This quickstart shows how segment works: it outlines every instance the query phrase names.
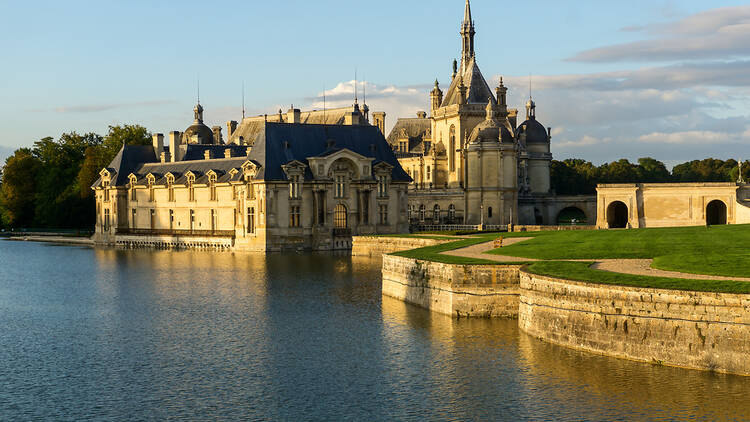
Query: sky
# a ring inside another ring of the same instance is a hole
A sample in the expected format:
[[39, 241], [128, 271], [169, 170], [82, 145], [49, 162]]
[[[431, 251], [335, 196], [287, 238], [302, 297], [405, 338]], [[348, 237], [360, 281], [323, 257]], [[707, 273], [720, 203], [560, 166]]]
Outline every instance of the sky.
[[[436, 78], [447, 90], [452, 60], [460, 55], [459, 25], [463, 17], [464, 0], [350, 2], [335, 0], [298, 1], [114, 1], [24, 2], [0, 0], [0, 49], [3, 59], [0, 71], [0, 157], [41, 138], [71, 131], [106, 134], [109, 124], [142, 124], [154, 133], [185, 129], [191, 124], [200, 80], [200, 99], [208, 126], [241, 119], [243, 83], [247, 115], [276, 113], [279, 108], [322, 108], [324, 90], [328, 107], [349, 105], [353, 102], [355, 70], [371, 111], [386, 111], [388, 129], [400, 118], [429, 108], [429, 93]], [[522, 111], [531, 89], [540, 122], [552, 128], [552, 151], [556, 159], [581, 158], [597, 163], [650, 156], [670, 165], [701, 158], [750, 158], [750, 7], [738, 1], [554, 1], [500, 2], [496, 0], [473, 0], [471, 4], [476, 28], [477, 61], [490, 86], [495, 87], [501, 74], [509, 90], [508, 104]]]

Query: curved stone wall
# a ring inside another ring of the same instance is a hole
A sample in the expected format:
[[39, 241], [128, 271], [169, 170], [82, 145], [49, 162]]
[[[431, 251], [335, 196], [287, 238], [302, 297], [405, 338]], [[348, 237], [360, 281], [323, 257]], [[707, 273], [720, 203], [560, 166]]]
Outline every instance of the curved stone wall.
[[464, 265], [446, 264], [388, 255], [384, 255], [382, 270], [382, 294], [440, 313], [460, 317], [516, 317], [518, 312], [518, 275], [521, 265]]
[[352, 239], [352, 255], [357, 256], [378, 256], [385, 254], [401, 251], [415, 249], [434, 245], [451, 241], [455, 241], [458, 239], [448, 238], [442, 240], [426, 238], [416, 238], [380, 236], [354, 236]]
[[750, 295], [725, 294], [625, 287], [584, 283], [534, 275], [520, 270], [519, 328], [533, 336], [560, 345], [617, 357], [668, 365], [721, 372], [750, 375]]

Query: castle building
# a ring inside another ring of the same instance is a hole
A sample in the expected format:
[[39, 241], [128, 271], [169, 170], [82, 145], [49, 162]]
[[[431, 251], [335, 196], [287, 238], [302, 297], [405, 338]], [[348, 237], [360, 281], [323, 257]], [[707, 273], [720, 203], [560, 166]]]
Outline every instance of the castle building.
[[460, 63], [455, 60], [448, 90], [443, 93], [437, 80], [430, 94], [430, 117], [424, 112], [419, 112], [416, 118], [400, 118], [387, 138], [402, 165], [413, 180], [410, 191], [410, 219], [413, 224], [439, 224], [504, 225], [511, 224], [538, 225], [557, 224], [562, 209], [574, 207], [595, 221], [596, 197], [556, 197], [550, 189], [551, 131], [536, 119], [536, 105], [531, 97], [526, 105], [526, 120], [517, 125], [518, 110], [507, 105], [507, 90], [501, 77], [493, 92], [478, 66], [474, 40], [476, 33], [470, 2], [466, 0], [464, 18], [460, 26], [462, 49]]
[[[258, 251], [274, 251], [290, 249], [329, 250], [350, 248], [352, 235], [401, 233], [409, 230], [406, 216], [408, 184], [412, 181], [402, 168], [378, 127], [369, 125], [356, 104], [350, 112], [338, 112], [358, 120], [333, 124], [307, 124], [298, 119], [280, 122], [248, 120], [229, 134], [230, 144], [223, 144], [219, 130], [212, 130], [203, 124], [203, 107], [198, 104], [195, 109], [195, 122], [184, 132], [171, 132], [166, 147], [163, 134], [155, 134], [152, 146], [124, 146], [92, 187], [95, 192], [97, 216], [94, 241], [99, 244], [126, 246], [171, 247], [203, 247]], [[297, 109], [289, 114], [301, 115]], [[336, 115], [327, 111], [326, 118]]]

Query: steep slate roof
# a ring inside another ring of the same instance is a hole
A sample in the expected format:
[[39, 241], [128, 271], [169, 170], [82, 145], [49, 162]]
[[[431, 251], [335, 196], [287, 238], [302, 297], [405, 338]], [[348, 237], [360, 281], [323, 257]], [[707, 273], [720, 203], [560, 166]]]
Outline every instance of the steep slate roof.
[[458, 88], [461, 77], [464, 84], [467, 88], [467, 103], [472, 104], [487, 104], [489, 99], [496, 105], [496, 100], [492, 91], [488, 85], [476, 63], [476, 59], [472, 58], [467, 65], [465, 70], [459, 73], [453, 80], [448, 90], [445, 95], [441, 106], [447, 106], [459, 103], [459, 95], [460, 93]]
[[409, 141], [408, 149], [411, 151], [421, 143], [431, 129], [431, 120], [426, 118], [399, 118], [388, 136], [387, 140], [390, 145], [396, 145], [401, 135], [402, 128], [406, 131]]
[[[366, 157], [374, 157], [373, 165], [383, 161], [394, 167], [391, 176], [393, 181], [409, 182], [411, 179], [399, 164], [392, 150], [376, 126], [317, 125], [266, 123], [263, 130], [251, 151], [249, 158], [263, 165], [256, 178], [260, 180], [279, 181], [287, 180], [286, 175], [281, 167], [295, 159], [309, 166], [308, 157], [324, 156], [345, 148]], [[312, 180], [313, 176], [308, 166], [305, 177]], [[333, 141], [333, 146], [329, 145], [329, 141]]]
[[220, 158], [232, 158], [225, 156], [225, 151], [230, 148], [232, 157], [246, 157], [248, 146], [230, 145], [215, 145], [193, 144], [188, 144], [186, 152], [183, 160], [204, 160], [205, 151], [210, 150], [212, 151], [213, 158], [217, 159]]
[[[137, 175], [140, 184], [140, 180], [150, 173], [154, 174], [157, 178], [156, 185], [166, 184], [165, 174], [170, 173], [176, 175], [175, 184], [185, 184], [187, 179], [186, 174], [189, 170], [196, 175], [196, 179], [195, 183], [199, 184], [208, 182], [206, 174], [213, 169], [218, 175], [217, 182], [229, 181], [228, 172], [234, 168], [239, 169], [248, 159], [244, 156], [235, 158], [203, 160], [180, 161], [172, 163], [147, 163], [140, 166], [132, 172]], [[240, 178], [241, 172], [235, 179]]]
[[[272, 123], [280, 121], [278, 113], [262, 116], [247, 117], [241, 121], [237, 129], [232, 135], [228, 142], [234, 142], [242, 135], [246, 144], [252, 145], [263, 130], [264, 123], [267, 121]], [[343, 125], [344, 123], [346, 114], [355, 111], [353, 106], [322, 110], [304, 111], [300, 113], [300, 122], [303, 124], [312, 124]], [[281, 122], [288, 123], [288, 116], [285, 111], [281, 116]]]
[[[128, 175], [143, 163], [157, 162], [155, 151], [152, 146], [130, 145], [124, 145], [112, 161], [107, 167], [108, 170], [116, 172], [115, 178], [112, 182], [113, 185], [119, 186], [128, 183]], [[101, 177], [91, 186], [95, 187], [99, 186], [101, 182]]]

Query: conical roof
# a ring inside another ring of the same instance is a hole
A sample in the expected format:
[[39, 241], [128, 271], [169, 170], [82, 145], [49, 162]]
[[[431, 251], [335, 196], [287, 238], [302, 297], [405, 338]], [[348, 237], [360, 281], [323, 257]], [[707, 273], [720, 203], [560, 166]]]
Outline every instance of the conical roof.
[[459, 103], [460, 92], [458, 88], [461, 80], [467, 89], [467, 104], [485, 104], [489, 101], [496, 105], [496, 100], [492, 91], [483, 76], [477, 64], [475, 58], [471, 58], [466, 67], [453, 80], [447, 92], [441, 105], [443, 107]]

